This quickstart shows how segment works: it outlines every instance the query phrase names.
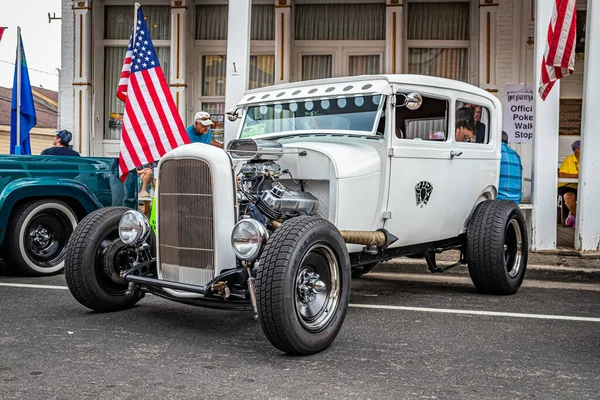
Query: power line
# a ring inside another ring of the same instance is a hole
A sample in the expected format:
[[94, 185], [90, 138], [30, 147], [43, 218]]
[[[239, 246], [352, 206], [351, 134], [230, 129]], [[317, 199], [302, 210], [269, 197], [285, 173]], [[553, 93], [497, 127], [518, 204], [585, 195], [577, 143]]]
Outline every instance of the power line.
[[[28, 66], [28, 70], [30, 70], [45, 74], [53, 76], [58, 76], [58, 74], [44, 71], [33, 68], [32, 68]], [[16, 64], [13, 62], [6, 61], [4, 60], [0, 60], [0, 62], [12, 65], [14, 66]]]

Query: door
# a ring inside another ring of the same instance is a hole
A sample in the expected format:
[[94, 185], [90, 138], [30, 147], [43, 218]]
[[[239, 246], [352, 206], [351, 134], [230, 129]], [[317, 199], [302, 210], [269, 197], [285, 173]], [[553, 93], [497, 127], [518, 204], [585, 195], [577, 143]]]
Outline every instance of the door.
[[452, 186], [453, 173], [452, 169], [453, 161], [450, 157], [452, 146], [452, 138], [449, 131], [451, 98], [438, 95], [430, 95], [420, 92], [424, 101], [419, 109], [413, 110], [397, 105], [403, 103], [405, 97], [397, 91], [394, 113], [394, 131], [390, 136], [391, 155], [388, 205], [387, 209], [392, 212], [391, 219], [386, 220], [384, 227], [400, 239], [392, 247], [431, 242], [440, 239], [442, 229], [449, 209], [448, 188]]

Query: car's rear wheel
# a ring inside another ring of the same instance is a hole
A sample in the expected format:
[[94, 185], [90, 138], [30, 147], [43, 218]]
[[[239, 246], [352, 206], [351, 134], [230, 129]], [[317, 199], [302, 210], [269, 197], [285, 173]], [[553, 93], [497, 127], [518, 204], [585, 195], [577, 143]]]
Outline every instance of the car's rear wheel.
[[293, 355], [305, 355], [322, 351], [331, 344], [341, 329], [347, 309], [350, 295], [350, 262], [345, 243], [337, 229], [328, 221], [313, 217], [298, 217], [285, 222], [276, 230], [265, 246], [256, 271], [256, 283], [258, 314], [264, 332], [271, 343], [280, 350]]
[[517, 204], [510, 201], [495, 201], [484, 201], [478, 205], [470, 221], [467, 234], [467, 256], [469, 272], [474, 285], [482, 293], [505, 295], [514, 294], [520, 288], [526, 272], [528, 249], [527, 231], [524, 217]]
[[118, 228], [121, 217], [130, 208], [122, 207], [108, 207], [94, 211], [82, 220], [74, 232], [68, 244], [65, 262], [65, 275], [68, 287], [72, 294], [79, 303], [93, 310], [103, 312], [124, 310], [133, 307], [140, 299], [140, 293], [128, 290], [129, 284], [122, 279], [120, 272], [123, 265], [127, 265], [130, 258], [135, 257], [133, 248], [123, 244], [118, 235]]
[[6, 250], [5, 254], [8, 267], [15, 267], [20, 273], [31, 276], [43, 276], [56, 274], [63, 269], [67, 243], [78, 222], [76, 214], [65, 202], [55, 199], [40, 199], [26, 202], [22, 204], [11, 214], [6, 233]]

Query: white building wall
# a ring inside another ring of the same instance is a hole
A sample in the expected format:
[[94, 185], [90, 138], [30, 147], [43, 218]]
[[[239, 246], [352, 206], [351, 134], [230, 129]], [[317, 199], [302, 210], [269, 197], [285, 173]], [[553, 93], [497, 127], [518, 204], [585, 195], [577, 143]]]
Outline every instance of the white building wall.
[[72, 83], [74, 79], [74, 14], [72, 10], [73, 1], [62, 0], [61, 38], [62, 45], [61, 54], [61, 69], [59, 79], [59, 129], [66, 129], [73, 132], [74, 128], [74, 93]]

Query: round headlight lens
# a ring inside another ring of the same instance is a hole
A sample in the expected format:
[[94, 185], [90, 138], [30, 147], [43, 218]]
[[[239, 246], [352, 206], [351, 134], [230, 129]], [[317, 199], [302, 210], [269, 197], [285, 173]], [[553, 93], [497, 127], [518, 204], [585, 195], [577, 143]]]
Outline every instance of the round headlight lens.
[[121, 218], [119, 225], [119, 236], [123, 243], [130, 245], [132, 244], [141, 242], [146, 240], [150, 232], [150, 228], [148, 220], [142, 213], [134, 210], [126, 211]]
[[248, 261], [255, 259], [258, 256], [263, 244], [267, 238], [267, 232], [264, 226], [259, 222], [253, 219], [245, 219], [238, 222], [233, 229], [231, 239], [232, 245], [234, 252], [240, 259]]

